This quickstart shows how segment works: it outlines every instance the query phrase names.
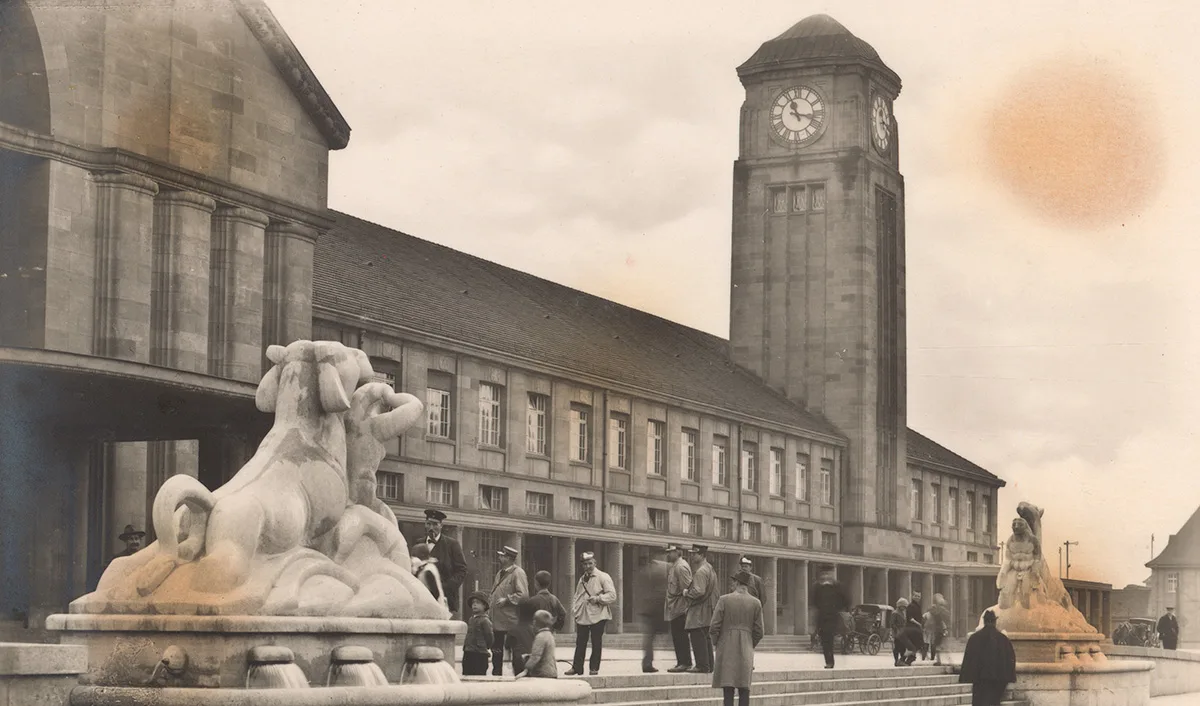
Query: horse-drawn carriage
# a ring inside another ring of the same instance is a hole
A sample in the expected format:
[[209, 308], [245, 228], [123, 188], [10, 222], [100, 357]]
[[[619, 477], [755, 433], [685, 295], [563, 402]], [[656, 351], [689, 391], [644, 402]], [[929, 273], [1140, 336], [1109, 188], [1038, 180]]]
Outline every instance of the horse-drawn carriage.
[[[891, 613], [895, 610], [892, 606], [880, 604], [861, 604], [851, 611], [842, 613], [838, 631], [834, 637], [834, 649], [846, 654], [855, 649], [864, 654], [874, 655], [878, 653], [883, 645], [891, 640], [891, 633], [889, 625]], [[813, 651], [821, 651], [819, 635], [814, 631], [810, 638]]]
[[1149, 647], [1158, 647], [1160, 642], [1157, 630], [1157, 621], [1150, 618], [1131, 618], [1117, 626], [1113, 631], [1113, 644]]

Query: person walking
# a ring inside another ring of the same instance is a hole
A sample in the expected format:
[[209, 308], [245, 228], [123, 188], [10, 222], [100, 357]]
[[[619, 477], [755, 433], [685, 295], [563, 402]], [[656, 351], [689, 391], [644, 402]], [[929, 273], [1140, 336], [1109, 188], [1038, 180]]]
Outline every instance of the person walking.
[[939, 651], [943, 642], [949, 631], [951, 616], [943, 594], [935, 593], [933, 597], [933, 605], [927, 613], [927, 617], [924, 623], [924, 628], [929, 651], [929, 657], [940, 666], [941, 662]]
[[516, 628], [518, 627], [519, 606], [529, 595], [527, 578], [523, 569], [515, 564], [518, 554], [517, 550], [509, 546], [505, 546], [497, 552], [501, 567], [495, 578], [491, 595], [491, 613], [495, 637], [492, 647], [492, 676], [503, 676], [504, 652], [506, 647], [510, 650], [514, 674], [523, 671], [523, 660], [517, 644]]
[[842, 623], [842, 612], [849, 608], [849, 599], [841, 583], [837, 581], [834, 568], [826, 566], [820, 572], [818, 581], [810, 590], [810, 604], [815, 611], [817, 628], [825, 661], [825, 668], [830, 669], [834, 668], [833, 641], [839, 627]]
[[666, 601], [666, 588], [669, 565], [663, 560], [642, 558], [644, 563], [639, 572], [637, 585], [641, 593], [639, 601], [639, 611], [643, 624], [643, 648], [642, 671], [646, 673], [654, 673], [660, 671], [653, 666], [654, 654], [654, 641], [660, 633], [669, 632], [669, 626], [665, 618], [663, 608]]
[[901, 597], [897, 600], [896, 607], [889, 620], [893, 643], [894, 666], [901, 666], [901, 662], [904, 655], [901, 645], [900, 636], [905, 627], [907, 620], [906, 615], [906, 611], [908, 604], [908, 598]]
[[1177, 617], [1174, 612], [1174, 607], [1168, 606], [1164, 615], [1161, 616], [1157, 624], [1157, 629], [1163, 649], [1172, 650], [1176, 650], [1177, 648], [1179, 633], [1179, 625]]
[[906, 611], [906, 628], [914, 622], [922, 628], [922, 639], [917, 641], [921, 646], [922, 658], [927, 657], [927, 647], [923, 637], [924, 611], [921, 603], [922, 595], [920, 591], [914, 591]]
[[583, 665], [589, 639], [591, 643], [591, 654], [589, 662], [589, 675], [598, 675], [601, 662], [604, 631], [612, 616], [610, 607], [618, 598], [611, 576], [597, 568], [594, 552], [583, 552], [581, 556], [582, 572], [573, 597], [573, 614], [576, 626], [576, 645], [571, 669], [564, 674], [568, 676], [583, 675]]
[[765, 585], [763, 579], [758, 575], [754, 573], [751, 559], [746, 556], [742, 556], [740, 560], [740, 566], [750, 574], [752, 580], [748, 587], [749, 594], [761, 601], [765, 601]]
[[692, 581], [692, 571], [679, 546], [672, 544], [666, 547], [667, 560], [669, 565], [664, 610], [664, 617], [669, 623], [676, 659], [676, 665], [666, 671], [674, 673], [687, 671], [693, 667], [691, 647], [686, 627], [688, 603], [685, 593]]
[[[548, 590], [553, 580], [549, 571], [537, 571], [534, 578], [535, 592], [517, 606], [518, 620], [514, 630], [515, 644], [513, 651], [514, 657], [532, 653], [533, 643], [539, 629], [535, 620], [536, 613], [543, 610], [550, 614], [552, 619], [549, 628], [553, 631], [562, 630], [565, 625], [566, 611], [562, 603]], [[526, 666], [526, 671], [533, 671], [531, 667]]]
[[1016, 681], [1015, 667], [1016, 663], [1015, 651], [1009, 638], [996, 628], [997, 617], [994, 611], [988, 609], [983, 615], [983, 626], [969, 637], [964, 651], [958, 682], [972, 684], [972, 706], [997, 706], [1001, 704], [1008, 684]]
[[685, 593], [688, 603], [688, 610], [685, 624], [691, 643], [695, 664], [687, 671], [701, 673], [711, 673], [713, 669], [713, 648], [709, 631], [713, 612], [720, 590], [715, 571], [707, 559], [707, 545], [694, 544], [689, 553], [689, 560], [692, 567], [692, 580]]
[[754, 575], [744, 567], [732, 576], [736, 588], [733, 592], [719, 597], [714, 609], [709, 632], [711, 641], [715, 648], [715, 661], [713, 675], [713, 687], [723, 689], [723, 706], [733, 706], [733, 697], [736, 689], [739, 706], [749, 706], [750, 690], [754, 668], [754, 649], [765, 634], [762, 602], [748, 592]]

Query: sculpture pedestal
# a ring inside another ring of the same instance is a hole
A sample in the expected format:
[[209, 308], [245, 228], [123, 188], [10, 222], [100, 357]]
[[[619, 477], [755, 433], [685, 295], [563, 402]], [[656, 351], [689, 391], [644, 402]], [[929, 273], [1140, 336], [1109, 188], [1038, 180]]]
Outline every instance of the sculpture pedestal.
[[1094, 633], [1048, 633], [1010, 632], [1008, 636], [1013, 645], [1017, 660], [1017, 681], [1011, 688], [1014, 698], [1027, 700], [1032, 706], [1147, 706], [1150, 702], [1150, 672], [1154, 667], [1153, 662], [1136, 660], [1109, 661], [1101, 649], [1102, 634]]
[[47, 617], [47, 629], [59, 632], [61, 643], [84, 645], [88, 652], [88, 671], [80, 677], [80, 684], [103, 686], [149, 686], [165, 650], [172, 645], [183, 650], [187, 657], [183, 672], [157, 684], [166, 686], [242, 688], [246, 685], [249, 649], [273, 644], [293, 650], [295, 662], [312, 685], [325, 685], [332, 649], [348, 644], [369, 648], [390, 683], [399, 683], [408, 647], [426, 645], [440, 648], [448, 661], [454, 662], [455, 637], [466, 632], [465, 622], [444, 620], [246, 616], [116, 615], [58, 614]]

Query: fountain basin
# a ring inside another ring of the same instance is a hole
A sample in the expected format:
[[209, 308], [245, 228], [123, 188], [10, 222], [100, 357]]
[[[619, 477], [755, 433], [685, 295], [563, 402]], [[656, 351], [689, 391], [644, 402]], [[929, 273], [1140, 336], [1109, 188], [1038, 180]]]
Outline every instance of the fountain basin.
[[1017, 682], [1010, 687], [1014, 698], [1026, 700], [1033, 706], [1148, 706], [1150, 702], [1150, 675], [1155, 666], [1152, 662], [1143, 660], [1119, 660], [1109, 661], [1102, 656], [1094, 661], [1078, 660], [1047, 663], [1016, 663]]
[[256, 690], [234, 689], [148, 688], [77, 686], [70, 694], [70, 706], [333, 706], [500, 706], [505, 705], [572, 706], [590, 699], [591, 687], [584, 681], [555, 679], [524, 679], [502, 682], [366, 687], [325, 687], [306, 689], [272, 689]]
[[1013, 645], [1018, 663], [1045, 663], [1066, 662], [1104, 657], [1101, 645], [1104, 635], [1097, 633], [1049, 632], [1027, 632], [1005, 631]]
[[[349, 644], [370, 649], [389, 683], [400, 683], [407, 650], [414, 646], [436, 646], [452, 661], [456, 636], [466, 632], [465, 622], [444, 620], [258, 616], [232, 616], [55, 614], [47, 617], [47, 629], [60, 633], [60, 643], [82, 645], [87, 649], [88, 668], [78, 682], [86, 686], [147, 686], [224, 688], [244, 690], [250, 649], [267, 645], [280, 645], [293, 651], [296, 663], [312, 686], [324, 686], [334, 649]], [[164, 652], [173, 645], [187, 653], [187, 668], [179, 675], [158, 674], [157, 681], [152, 680]]]

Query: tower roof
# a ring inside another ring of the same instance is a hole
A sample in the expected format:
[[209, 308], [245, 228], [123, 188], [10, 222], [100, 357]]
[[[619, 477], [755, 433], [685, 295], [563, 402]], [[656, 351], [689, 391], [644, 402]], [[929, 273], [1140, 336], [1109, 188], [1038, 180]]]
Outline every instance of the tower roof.
[[738, 68], [739, 76], [746, 76], [766, 69], [797, 64], [842, 63], [848, 61], [859, 61], [874, 65], [889, 73], [899, 84], [899, 78], [883, 61], [872, 46], [854, 35], [835, 19], [825, 14], [817, 14], [805, 18], [775, 38], [762, 44], [750, 58]]

